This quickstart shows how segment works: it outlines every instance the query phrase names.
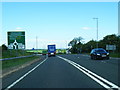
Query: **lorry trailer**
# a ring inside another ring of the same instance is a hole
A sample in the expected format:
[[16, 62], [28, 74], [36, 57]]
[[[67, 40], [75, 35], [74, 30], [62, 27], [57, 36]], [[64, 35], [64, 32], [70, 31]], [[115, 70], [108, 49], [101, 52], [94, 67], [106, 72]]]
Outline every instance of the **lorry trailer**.
[[48, 57], [52, 56], [56, 56], [56, 45], [48, 45]]

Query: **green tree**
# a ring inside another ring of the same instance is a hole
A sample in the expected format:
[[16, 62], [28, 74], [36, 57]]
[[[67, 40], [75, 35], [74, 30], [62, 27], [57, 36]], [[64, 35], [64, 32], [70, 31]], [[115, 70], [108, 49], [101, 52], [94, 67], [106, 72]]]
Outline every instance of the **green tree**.
[[110, 35], [108, 35], [104, 37], [102, 38], [104, 39], [97, 41], [99, 42], [92, 40], [91, 40], [88, 42], [84, 44], [82, 43], [81, 42], [83, 38], [82, 37], [78, 37], [74, 38], [71, 42], [70, 40], [69, 46], [71, 46], [73, 47], [69, 50], [73, 53], [79, 53], [79, 52], [81, 49], [83, 53], [84, 52], [88, 53], [94, 48], [96, 48], [96, 44], [98, 43], [98, 47], [101, 48], [102, 48], [106, 49], [106, 45], [116, 45], [116, 52], [120, 52], [120, 36], [118, 36], [114, 34]]
[[117, 44], [118, 44], [118, 38], [119, 40], [118, 36], [117, 36], [114, 34], [110, 35], [108, 35], [103, 38], [103, 42], [110, 45]]
[[73, 47], [69, 50], [73, 53], [80, 53], [81, 51], [82, 43], [81, 42], [83, 38], [81, 37], [77, 37], [75, 38], [71, 41], [69, 42], [68, 46], [72, 46]]
[[120, 52], [120, 48], [119, 50], [120, 46], [120, 37], [114, 34], [110, 35], [108, 35], [103, 38], [103, 40], [100, 40], [99, 43], [99, 47], [101, 47], [105, 49], [106, 49], [106, 45], [116, 45], [116, 49], [118, 49], [115, 51]]
[[84, 52], [89, 53], [93, 48], [97, 48], [96, 47], [97, 42], [93, 40], [90, 40], [90, 41], [83, 45], [82, 50]]

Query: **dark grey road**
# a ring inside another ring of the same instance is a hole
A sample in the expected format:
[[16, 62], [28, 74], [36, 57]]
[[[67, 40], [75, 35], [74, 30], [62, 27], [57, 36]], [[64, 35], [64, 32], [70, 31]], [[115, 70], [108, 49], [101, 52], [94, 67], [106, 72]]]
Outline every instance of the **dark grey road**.
[[[8, 86], [13, 85], [9, 88], [105, 88], [97, 82], [81, 71], [74, 66], [60, 58], [56, 56], [57, 57], [48, 57], [48, 59], [41, 64], [35, 69], [23, 78], [20, 81], [19, 79], [25, 75], [29, 71], [38, 65], [38, 64], [42, 62], [42, 61], [37, 62], [33, 64], [26, 68], [22, 69], [3, 78], [3, 88], [7, 88]], [[114, 58], [109, 60], [91, 60], [89, 56], [84, 55], [80, 54], [77, 54], [73, 55], [58, 55], [64, 58], [72, 61], [82, 66], [98, 75], [118, 86], [120, 86], [118, 82], [118, 66], [119, 60]], [[16, 82], [17, 79], [19, 81], [15, 84], [12, 84]]]

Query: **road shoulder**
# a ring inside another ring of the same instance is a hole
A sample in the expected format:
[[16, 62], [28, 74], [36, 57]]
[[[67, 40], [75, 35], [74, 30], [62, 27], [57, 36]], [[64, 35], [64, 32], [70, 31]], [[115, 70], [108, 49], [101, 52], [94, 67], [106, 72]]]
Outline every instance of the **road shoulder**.
[[2, 70], [2, 75], [0, 75], [0, 78], [2, 78], [6, 76], [19, 70], [31, 65], [32, 64], [38, 61], [43, 60], [44, 57], [42, 55], [41, 57], [36, 59], [29, 62], [26, 62], [26, 63], [22, 65], [16, 66]]

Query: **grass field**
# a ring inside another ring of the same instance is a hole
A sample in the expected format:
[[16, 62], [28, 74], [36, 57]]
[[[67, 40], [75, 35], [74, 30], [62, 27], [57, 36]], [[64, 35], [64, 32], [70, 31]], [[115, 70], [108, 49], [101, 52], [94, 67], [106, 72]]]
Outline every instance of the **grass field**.
[[40, 56], [34, 56], [32, 57], [21, 58], [17, 59], [7, 60], [2, 61], [2, 69], [4, 69], [16, 66], [24, 64], [27, 62], [33, 61], [34, 60], [38, 58], [40, 58]]
[[42, 53], [43, 50], [28, 50], [25, 52], [36, 53]]
[[[43, 49], [39, 50], [27, 50], [27, 52], [38, 53], [43, 53], [43, 51], [48, 51], [46, 49]], [[57, 48], [56, 53], [62, 54], [66, 53], [66, 50], [64, 49], [58, 49]]]

